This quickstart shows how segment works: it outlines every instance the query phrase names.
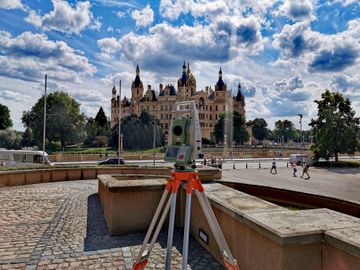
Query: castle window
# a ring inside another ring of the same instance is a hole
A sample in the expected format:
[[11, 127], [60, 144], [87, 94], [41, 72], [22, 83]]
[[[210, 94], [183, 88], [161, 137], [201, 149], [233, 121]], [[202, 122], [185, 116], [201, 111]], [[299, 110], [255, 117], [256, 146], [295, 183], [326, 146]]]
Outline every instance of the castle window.
[[212, 106], [210, 106], [210, 111], [212, 111]]
[[161, 114], [160, 118], [162, 121], [163, 117], [163, 114]]
[[218, 118], [218, 115], [216, 113], [215, 115], [215, 120], [219, 119]]
[[168, 129], [168, 123], [165, 123], [165, 129]]
[[161, 105], [161, 111], [163, 111], [163, 105]]
[[209, 117], [210, 120], [212, 120], [212, 114], [210, 114]]
[[168, 110], [168, 106], [166, 104], [165, 106], [165, 110], [167, 111]]
[[218, 106], [216, 104], [215, 109], [217, 112], [218, 110]]

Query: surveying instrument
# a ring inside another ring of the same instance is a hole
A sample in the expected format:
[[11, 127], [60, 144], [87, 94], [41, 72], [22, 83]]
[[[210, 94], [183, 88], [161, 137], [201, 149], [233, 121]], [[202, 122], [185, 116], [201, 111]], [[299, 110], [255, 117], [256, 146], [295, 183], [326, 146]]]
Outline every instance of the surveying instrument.
[[[164, 191], [154, 216], [149, 227], [137, 258], [133, 266], [133, 270], [140, 270], [145, 268], [156, 240], [170, 208], [170, 214], [167, 241], [167, 247], [165, 269], [170, 270], [176, 207], [176, 200], [179, 189], [182, 183], [186, 183], [186, 195], [185, 218], [183, 242], [182, 263], [182, 270], [187, 270], [187, 268], [191, 204], [192, 193], [195, 192], [199, 202], [222, 254], [226, 268], [230, 270], [239, 270], [237, 262], [232, 255], [219, 225], [213, 212], [210, 204], [204, 192], [195, 163], [195, 158], [202, 158], [201, 149], [201, 132], [198, 113], [194, 100], [175, 103], [175, 110], [172, 111], [172, 122], [170, 128], [169, 141], [167, 151], [164, 160], [170, 162], [174, 162], [174, 170], [172, 170]], [[170, 198], [166, 201], [170, 193]], [[151, 242], [149, 241], [152, 234]]]

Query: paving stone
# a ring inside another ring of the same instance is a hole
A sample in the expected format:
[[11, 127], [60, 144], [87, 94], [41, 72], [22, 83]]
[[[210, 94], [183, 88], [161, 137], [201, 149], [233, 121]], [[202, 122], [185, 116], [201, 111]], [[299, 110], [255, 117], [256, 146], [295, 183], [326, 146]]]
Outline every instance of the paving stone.
[[[0, 188], [0, 250], [0, 270], [63, 269], [122, 269], [132, 269], [133, 263], [138, 254], [145, 235], [144, 233], [136, 233], [120, 236], [111, 236], [107, 229], [100, 202], [97, 193], [97, 180], [82, 181], [43, 183], [34, 185]], [[190, 237], [189, 250], [189, 264], [188, 269], [223, 269], [221, 265], [198, 244], [194, 239]], [[146, 269], [164, 269], [165, 264], [167, 231], [161, 231], [158, 240], [155, 244]], [[172, 251], [172, 263], [173, 269], [181, 269], [182, 232], [175, 229], [174, 238], [174, 245]]]

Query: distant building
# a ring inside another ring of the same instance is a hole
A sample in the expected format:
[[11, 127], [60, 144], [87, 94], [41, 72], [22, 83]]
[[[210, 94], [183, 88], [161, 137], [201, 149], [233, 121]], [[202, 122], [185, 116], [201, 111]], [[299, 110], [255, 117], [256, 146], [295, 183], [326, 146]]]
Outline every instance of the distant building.
[[[228, 91], [227, 87], [222, 78], [222, 72], [221, 67], [218, 74], [218, 80], [215, 86], [215, 90], [208, 86], [203, 90], [197, 91], [196, 84], [196, 79], [190, 71], [189, 63], [186, 68], [185, 61], [182, 74], [177, 83], [177, 91], [173, 85], [168, 84], [164, 87], [162, 83], [159, 86], [158, 94], [149, 84], [144, 94], [144, 85], [140, 78], [140, 69], [138, 64], [136, 68], [136, 75], [131, 87], [131, 98], [124, 97], [121, 101], [122, 105], [122, 117], [132, 114], [140, 115], [143, 110], [148, 112], [159, 120], [166, 134], [170, 126], [172, 110], [176, 102], [184, 100], [183, 93], [185, 93], [185, 100], [194, 100], [199, 113], [200, 124], [202, 129], [202, 137], [212, 140], [214, 127], [221, 113], [225, 112], [231, 105], [235, 111], [245, 115], [245, 98], [241, 92], [241, 86], [239, 82], [238, 87], [237, 95], [233, 96], [232, 90]], [[114, 85], [112, 89], [111, 112], [111, 129], [118, 123], [119, 104], [120, 98]]]

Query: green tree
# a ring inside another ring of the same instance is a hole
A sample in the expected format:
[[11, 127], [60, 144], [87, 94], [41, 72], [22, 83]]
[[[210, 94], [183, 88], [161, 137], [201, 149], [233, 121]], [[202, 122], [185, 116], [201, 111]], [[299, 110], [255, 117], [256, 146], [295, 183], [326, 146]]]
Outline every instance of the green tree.
[[268, 136], [267, 122], [262, 118], [257, 118], [249, 122], [249, 126], [250, 125], [252, 130], [252, 134], [256, 139], [261, 141], [267, 138]]
[[25, 132], [23, 134], [21, 144], [24, 147], [30, 147], [34, 146], [36, 142], [35, 141], [33, 135], [32, 129], [30, 128], [26, 128]]
[[[153, 136], [154, 126], [155, 124], [156, 142], [156, 147], [163, 145], [165, 140], [165, 136], [160, 124], [159, 120], [148, 114], [147, 112], [143, 111], [139, 117], [133, 114], [125, 117], [121, 119], [121, 132], [123, 135], [123, 145], [124, 149], [128, 150], [141, 149], [145, 149], [152, 148], [153, 144]], [[116, 149], [118, 145], [118, 124], [112, 128], [111, 145]]]
[[294, 125], [291, 121], [287, 120], [282, 120], [284, 121], [279, 120], [275, 122], [275, 128], [273, 132], [273, 137], [276, 138], [278, 137], [283, 138], [284, 142], [288, 142], [290, 140], [296, 140], [296, 139], [299, 135]]
[[10, 118], [10, 112], [7, 106], [5, 105], [0, 104], [0, 130], [3, 130], [7, 128], [12, 127], [13, 124], [11, 119]]
[[108, 125], [107, 117], [106, 116], [104, 112], [102, 107], [100, 107], [100, 108], [97, 114], [96, 113], [95, 121], [97, 125], [97, 126], [102, 127], [107, 127]]
[[343, 153], [352, 154], [360, 148], [359, 137], [359, 129], [360, 119], [355, 117], [355, 112], [351, 107], [351, 103], [349, 99], [345, 99], [341, 93], [326, 90], [322, 95], [320, 100], [316, 100], [313, 102], [317, 103], [318, 109], [317, 119], [312, 119], [309, 125], [313, 128], [313, 133], [316, 140], [312, 147], [315, 157], [329, 159], [330, 157], [334, 157], [337, 162], [339, 153]]
[[[227, 114], [220, 114], [220, 118], [215, 125], [214, 130], [214, 134], [216, 142], [217, 143], [223, 143], [224, 141], [224, 131], [225, 121], [229, 121], [229, 124], [232, 116], [232, 121], [233, 126], [232, 128], [233, 130], [232, 139], [235, 144], [243, 144], [247, 141], [249, 140], [249, 134], [246, 129], [245, 118], [245, 117], [235, 110], [231, 115], [231, 113]], [[230, 136], [227, 136], [227, 144], [230, 145], [232, 144]]]
[[[80, 112], [80, 104], [68, 94], [62, 91], [51, 93], [47, 96], [47, 112], [46, 135], [48, 142], [60, 141], [62, 150], [68, 143], [77, 143], [83, 140], [85, 134], [84, 130], [85, 120], [85, 115]], [[43, 118], [44, 96], [38, 100], [31, 110], [23, 113], [22, 120], [25, 126], [31, 128], [38, 146], [42, 145], [43, 131]]]
[[0, 130], [0, 148], [13, 149], [21, 149], [21, 140], [22, 138], [20, 133], [13, 130], [9, 128], [8, 128], [4, 130]]

